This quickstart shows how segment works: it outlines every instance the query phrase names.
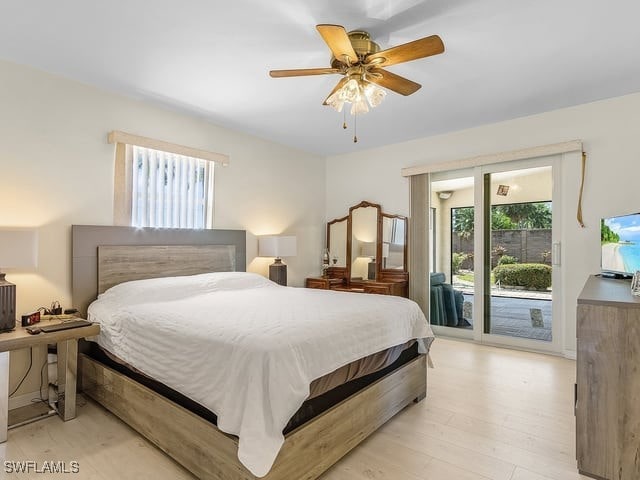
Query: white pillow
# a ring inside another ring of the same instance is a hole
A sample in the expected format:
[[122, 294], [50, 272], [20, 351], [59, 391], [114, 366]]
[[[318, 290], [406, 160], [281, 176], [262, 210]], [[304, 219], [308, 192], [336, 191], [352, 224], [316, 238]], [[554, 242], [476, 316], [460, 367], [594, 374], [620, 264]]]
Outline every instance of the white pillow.
[[278, 285], [262, 276], [254, 273], [240, 272], [215, 272], [188, 276], [166, 277], [125, 282], [110, 288], [98, 297], [102, 301], [116, 300], [120, 304], [135, 304], [178, 300], [206, 293], [221, 291], [269, 287], [278, 287]]

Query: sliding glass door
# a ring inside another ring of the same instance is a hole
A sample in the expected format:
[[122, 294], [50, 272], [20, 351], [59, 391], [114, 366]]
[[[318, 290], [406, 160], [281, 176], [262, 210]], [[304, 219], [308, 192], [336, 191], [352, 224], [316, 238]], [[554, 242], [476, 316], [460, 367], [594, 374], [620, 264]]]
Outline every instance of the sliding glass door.
[[485, 226], [484, 247], [484, 317], [483, 334], [544, 342], [550, 345], [553, 340], [553, 292], [552, 288], [553, 210], [553, 166], [539, 166], [483, 174], [484, 190], [484, 222]]
[[553, 212], [559, 211], [559, 165], [554, 157], [497, 164], [464, 170], [432, 174], [431, 205], [435, 210], [436, 233], [432, 237], [438, 253], [431, 275], [431, 322], [437, 332], [446, 335], [471, 338], [482, 342], [545, 351], [560, 351], [562, 326], [559, 303], [554, 301], [560, 293], [560, 217]]

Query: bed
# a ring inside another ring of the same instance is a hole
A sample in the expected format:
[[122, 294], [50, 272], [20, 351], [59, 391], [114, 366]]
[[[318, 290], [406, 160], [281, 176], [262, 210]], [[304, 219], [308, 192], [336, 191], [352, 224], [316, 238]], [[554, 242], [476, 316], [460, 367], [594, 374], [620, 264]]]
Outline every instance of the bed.
[[[322, 330], [314, 331], [313, 311], [335, 309], [321, 314], [336, 317], [356, 298], [366, 307], [366, 296], [280, 287], [257, 276], [232, 272], [244, 270], [245, 232], [231, 231], [190, 232], [130, 229], [125, 227], [73, 226], [74, 301], [83, 311], [96, 294], [106, 292], [92, 307], [92, 314], [105, 322], [102, 345], [126, 358], [138, 356], [134, 368], [141, 366], [142, 376], [159, 377], [160, 384], [176, 387], [176, 379], [184, 379], [175, 390], [221, 414], [216, 423], [145, 383], [99, 357], [82, 354], [80, 360], [82, 391], [107, 408], [200, 478], [226, 479], [314, 479], [401, 409], [426, 395], [425, 344], [418, 354], [393, 362], [374, 377], [314, 417], [283, 431], [286, 421], [309, 393], [309, 382], [342, 365], [359, 352], [351, 352], [348, 341], [329, 355], [320, 355]], [[180, 334], [180, 325], [185, 325], [184, 332], [194, 353], [210, 352], [211, 356], [194, 355], [196, 363], [231, 359], [230, 371], [244, 371], [253, 381], [228, 380], [235, 376], [211, 374], [211, 383], [229, 389], [234, 395], [215, 395], [215, 389], [204, 396], [189, 387], [189, 373], [188, 357], [173, 354], [174, 378], [162, 361], [173, 353], [165, 348], [161, 356], [154, 357], [154, 344], [161, 352], [163, 340]], [[229, 339], [210, 345], [197, 343], [211, 340], [193, 335], [196, 315], [208, 303], [180, 303], [184, 292], [197, 292], [197, 301], [216, 296], [215, 336], [251, 337], [229, 347]], [[402, 320], [380, 340], [373, 333], [355, 343], [370, 344], [371, 353], [401, 344], [413, 335], [419, 344], [425, 333], [417, 319]], [[284, 303], [293, 318], [268, 321], [274, 335], [254, 334], [253, 296], [268, 304], [271, 310]], [[393, 311], [399, 311], [411, 303], [396, 297], [373, 296]], [[334, 323], [334, 343], [354, 329], [348, 322]], [[153, 322], [168, 326], [170, 335], [155, 335], [144, 329]], [[235, 413], [220, 402], [250, 403], [250, 407]], [[269, 348], [243, 349], [245, 344], [269, 342], [269, 337], [274, 339]], [[227, 308], [232, 304], [244, 308], [232, 322]], [[149, 340], [118, 349], [137, 334]], [[314, 359], [333, 356], [327, 364], [321, 367]], [[109, 314], [127, 320], [109, 325]], [[369, 311], [371, 330], [375, 330], [375, 311]], [[179, 278], [147, 280], [168, 274]], [[328, 304], [322, 295], [335, 295]], [[271, 376], [265, 364], [279, 375]], [[246, 388], [261, 390], [247, 392]]]

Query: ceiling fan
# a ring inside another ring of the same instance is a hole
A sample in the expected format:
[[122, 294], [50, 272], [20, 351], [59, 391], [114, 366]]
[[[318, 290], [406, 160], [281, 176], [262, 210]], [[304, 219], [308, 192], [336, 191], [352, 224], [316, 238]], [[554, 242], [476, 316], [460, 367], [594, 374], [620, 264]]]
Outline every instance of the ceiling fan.
[[[444, 53], [444, 45], [439, 36], [433, 35], [381, 51], [379, 45], [371, 40], [369, 33], [362, 30], [347, 32], [342, 25], [319, 24], [316, 28], [332, 52], [330, 67], [286, 70], [270, 70], [270, 76], [275, 78], [331, 74], [344, 75], [322, 104], [328, 105], [341, 112], [345, 103], [351, 103], [351, 114], [355, 115], [368, 112], [369, 108], [378, 106], [387, 94], [381, 87], [406, 96], [414, 93], [421, 88], [419, 84], [382, 68], [438, 54]], [[342, 128], [347, 128], [345, 122]], [[354, 136], [354, 143], [358, 138]]]

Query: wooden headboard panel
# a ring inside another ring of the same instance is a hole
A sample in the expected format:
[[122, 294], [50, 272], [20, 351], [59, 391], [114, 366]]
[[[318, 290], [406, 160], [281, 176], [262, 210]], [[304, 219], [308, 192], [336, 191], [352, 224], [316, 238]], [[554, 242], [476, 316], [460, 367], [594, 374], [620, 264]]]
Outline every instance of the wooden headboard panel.
[[88, 306], [97, 296], [111, 286], [127, 281], [165, 276], [189, 275], [215, 271], [246, 271], [246, 232], [242, 230], [201, 230], [141, 228], [125, 227], [73, 225], [72, 230], [72, 284], [73, 306], [85, 314]]
[[105, 292], [108, 288], [128, 281], [171, 276], [193, 275], [202, 273], [235, 271], [235, 245], [159, 245], [157, 246], [98, 246], [98, 294]]

